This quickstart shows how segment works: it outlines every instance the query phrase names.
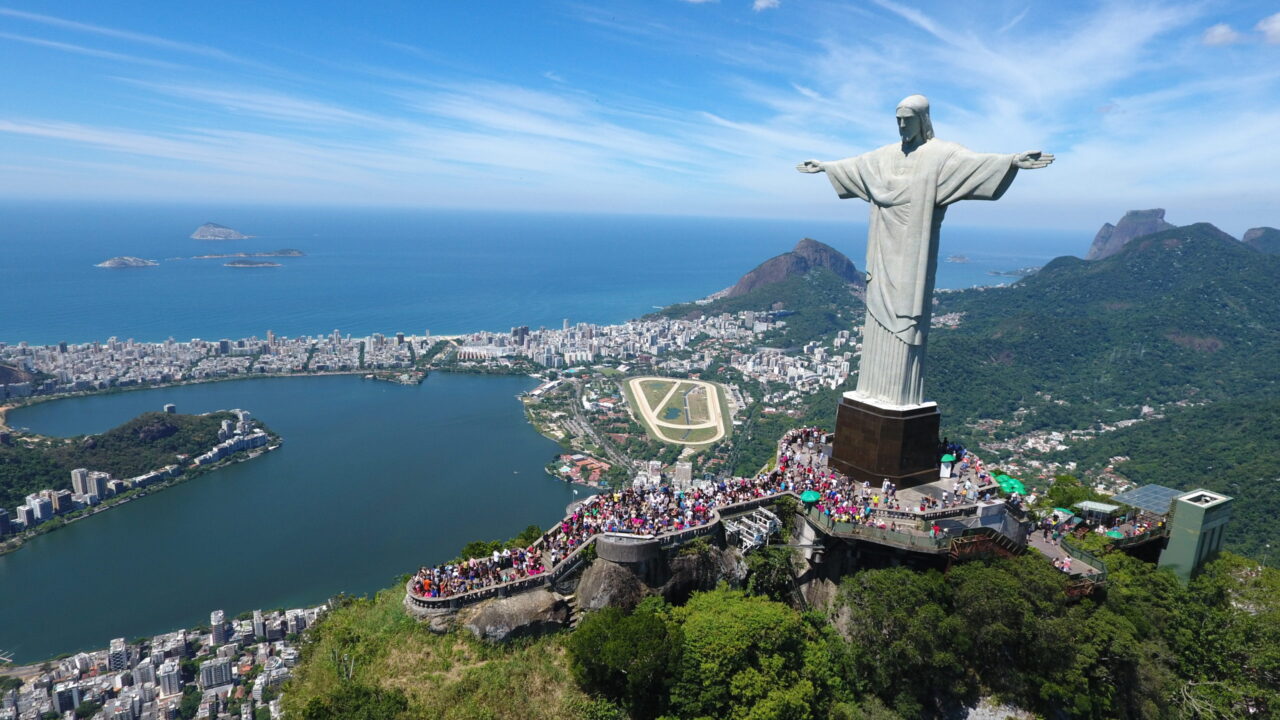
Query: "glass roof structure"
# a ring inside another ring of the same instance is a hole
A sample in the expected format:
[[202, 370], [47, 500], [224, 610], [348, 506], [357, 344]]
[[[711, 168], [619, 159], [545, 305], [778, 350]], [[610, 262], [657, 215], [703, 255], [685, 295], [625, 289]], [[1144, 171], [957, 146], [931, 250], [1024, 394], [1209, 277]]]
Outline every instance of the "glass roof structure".
[[1111, 500], [1138, 508], [1156, 514], [1165, 515], [1169, 513], [1172, 501], [1185, 492], [1163, 486], [1151, 484], [1143, 486], [1112, 496]]

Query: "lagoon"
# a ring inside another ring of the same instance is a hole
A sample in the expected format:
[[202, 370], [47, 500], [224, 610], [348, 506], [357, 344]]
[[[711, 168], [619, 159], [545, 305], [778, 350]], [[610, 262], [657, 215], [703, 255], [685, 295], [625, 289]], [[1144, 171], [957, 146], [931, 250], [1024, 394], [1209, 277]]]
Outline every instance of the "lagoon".
[[542, 469], [559, 448], [528, 425], [515, 395], [536, 385], [532, 378], [434, 374], [420, 386], [405, 386], [348, 376], [251, 379], [62, 399], [10, 412], [8, 423], [40, 433], [64, 436], [102, 431], [171, 401], [182, 414], [243, 407], [284, 437], [282, 448], [124, 505], [40, 537], [0, 559], [0, 648], [24, 663], [84, 649], [105, 647], [112, 637], [134, 638], [207, 623], [210, 611], [223, 608], [230, 616], [257, 608], [293, 607], [322, 602], [337, 593], [363, 594], [392, 585], [399, 575], [452, 558], [467, 541], [511, 537], [533, 522], [546, 527], [561, 517], [574, 489], [547, 476]]

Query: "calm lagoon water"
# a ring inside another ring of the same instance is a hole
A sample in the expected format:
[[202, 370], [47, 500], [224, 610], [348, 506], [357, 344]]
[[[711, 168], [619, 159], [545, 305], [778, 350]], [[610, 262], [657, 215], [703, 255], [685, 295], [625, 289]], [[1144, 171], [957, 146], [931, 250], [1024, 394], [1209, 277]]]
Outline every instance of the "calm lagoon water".
[[390, 586], [396, 576], [452, 557], [469, 540], [511, 537], [530, 524], [551, 525], [573, 498], [573, 488], [548, 477], [542, 469], [559, 447], [532, 430], [514, 396], [536, 384], [529, 378], [436, 374], [419, 386], [400, 386], [351, 376], [256, 379], [59, 400], [11, 413], [9, 423], [56, 436], [99, 432], [170, 401], [189, 414], [238, 407], [249, 410], [286, 438], [280, 449], [124, 505], [38, 538], [0, 560], [0, 647], [25, 662], [107, 644], [112, 637], [137, 637], [207, 622], [210, 610], [223, 609], [233, 616], [246, 610], [319, 603], [338, 592], [362, 594]]

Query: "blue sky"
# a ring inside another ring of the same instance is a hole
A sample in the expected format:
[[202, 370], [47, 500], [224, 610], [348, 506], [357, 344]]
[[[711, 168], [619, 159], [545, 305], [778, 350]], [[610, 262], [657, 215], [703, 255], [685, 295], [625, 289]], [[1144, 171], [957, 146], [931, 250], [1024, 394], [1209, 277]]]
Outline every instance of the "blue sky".
[[380, 205], [776, 217], [865, 217], [865, 209], [837, 200], [825, 180], [793, 171], [796, 161], [851, 156], [895, 140], [894, 105], [908, 93], [929, 95], [937, 136], [988, 152], [1052, 151], [1059, 161], [1047, 170], [1024, 174], [1000, 203], [966, 203], [949, 212], [949, 223], [1091, 229], [1131, 208], [1165, 206], [1173, 223], [1209, 220], [1237, 235], [1255, 225], [1280, 225], [1280, 11], [1275, 2], [951, 2], [762, 0], [502, 3], [403, 2], [16, 3], [0, 1], [0, 197], [78, 200]]

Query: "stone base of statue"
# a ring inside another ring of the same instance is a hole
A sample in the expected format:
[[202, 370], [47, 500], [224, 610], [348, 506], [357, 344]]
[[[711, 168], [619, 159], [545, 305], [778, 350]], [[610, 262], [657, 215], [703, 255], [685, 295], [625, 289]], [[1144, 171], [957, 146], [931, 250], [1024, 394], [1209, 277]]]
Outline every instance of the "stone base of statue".
[[908, 406], [886, 406], [852, 392], [845, 394], [837, 410], [836, 429], [832, 452], [832, 465], [841, 472], [857, 480], [867, 480], [876, 488], [886, 478], [901, 488], [934, 481], [938, 478], [940, 415], [936, 403]]

